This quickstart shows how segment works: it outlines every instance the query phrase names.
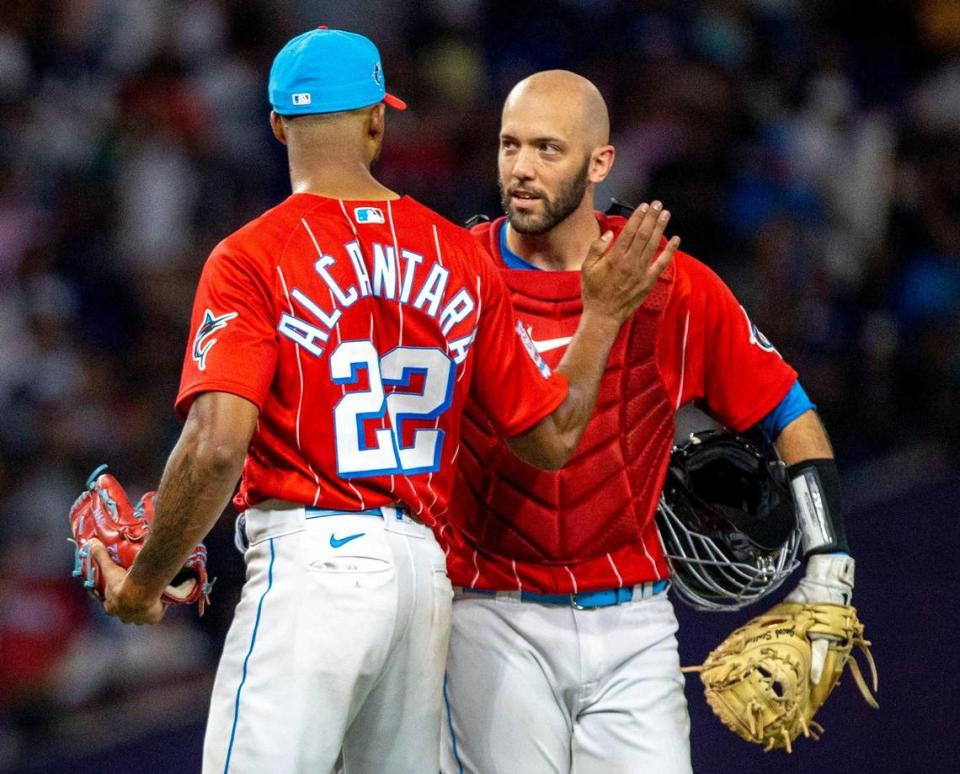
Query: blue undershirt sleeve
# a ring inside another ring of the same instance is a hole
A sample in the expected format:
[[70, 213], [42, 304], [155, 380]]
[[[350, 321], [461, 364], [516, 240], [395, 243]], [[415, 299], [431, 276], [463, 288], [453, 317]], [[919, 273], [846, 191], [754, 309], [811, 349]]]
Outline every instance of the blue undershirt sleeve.
[[785, 427], [802, 414], [816, 408], [798, 381], [795, 381], [788, 393], [778, 405], [758, 423], [767, 441], [771, 443], [776, 439]]

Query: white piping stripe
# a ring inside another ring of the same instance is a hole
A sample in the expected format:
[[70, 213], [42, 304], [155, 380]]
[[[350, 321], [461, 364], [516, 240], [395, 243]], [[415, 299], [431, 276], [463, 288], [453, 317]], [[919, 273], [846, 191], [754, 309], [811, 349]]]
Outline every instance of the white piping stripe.
[[[478, 274], [476, 282], [477, 303], [475, 324], [473, 337], [476, 338], [476, 333], [479, 327], [483, 303], [481, 292], [481, 279]], [[461, 364], [464, 365], [457, 377], [457, 381], [459, 384], [466, 372], [466, 360]], [[472, 341], [470, 346], [472, 347]]]
[[685, 321], [682, 348], [679, 386], [675, 403], [675, 410], [679, 408], [683, 393], [685, 370], [685, 358], [686, 352], [688, 331], [690, 318], [690, 311], [688, 310]]
[[513, 572], [517, 585], [517, 591], [521, 593], [523, 589], [523, 585], [518, 573], [516, 560], [512, 559], [511, 561]]
[[345, 205], [343, 199], [338, 199], [338, 202], [346, 220], [355, 236], [359, 237], [356, 227], [346, 211]]
[[438, 542], [442, 544], [445, 557], [449, 555], [451, 548], [450, 544], [444, 544], [443, 539], [443, 534], [445, 530], [449, 527], [449, 522], [445, 522], [440, 528], [437, 533], [437, 538]]
[[661, 579], [661, 575], [657, 567], [656, 563], [648, 551], [644, 540], [641, 535], [640, 543], [641, 541], [641, 546], [647, 559], [649, 560], [658, 581]]
[[610, 553], [608, 551], [606, 555], [611, 567], [616, 575], [618, 584], [618, 588], [623, 588], [623, 580], [621, 575]]
[[[375, 334], [375, 321], [371, 310], [370, 317], [370, 326], [368, 336], [370, 341], [373, 342]], [[391, 493], [395, 495], [395, 484], [394, 475], [390, 473], [390, 479], [389, 488]], [[386, 411], [381, 419], [381, 429], [387, 429], [387, 413]]]
[[573, 585], [573, 594], [578, 594], [578, 585], [576, 581], [575, 577], [573, 573], [567, 565], [564, 565], [564, 568], [568, 574], [570, 578]]
[[[435, 245], [436, 257], [439, 265], [444, 266], [443, 261], [436, 224], [431, 224]], [[427, 488], [433, 494], [433, 499], [430, 506], [431, 511], [438, 501], [438, 494], [432, 485], [432, 481], [434, 474], [432, 470], [428, 475], [427, 484]], [[445, 352], [449, 355], [450, 351], [449, 342], [444, 339]], [[438, 430], [440, 422], [440, 415], [435, 420], [434, 430]]]
[[[397, 303], [399, 314], [399, 326], [398, 347], [403, 346], [404, 323], [404, 306], [402, 298], [403, 283], [401, 279], [399, 270], [400, 262], [400, 250], [397, 238], [391, 200], [386, 200], [387, 210], [398, 270], [396, 279], [397, 283], [396, 289]], [[420, 515], [425, 510], [425, 505], [416, 488], [407, 475], [403, 474], [404, 479], [418, 500], [419, 506], [415, 515]], [[393, 478], [391, 474], [391, 491], [393, 491]], [[408, 263], [408, 271], [413, 270]]]
[[305, 218], [301, 218], [301, 222], [308, 234], [315, 248], [318, 257], [322, 257], [323, 253], [312, 231], [306, 221]]
[[[311, 239], [317, 252], [318, 257], [322, 257], [322, 252], [312, 231], [304, 218], [301, 218], [301, 222]], [[365, 499], [352, 482], [348, 478], [347, 482], [359, 501], [360, 506], [359, 510], [366, 510]], [[334, 327], [334, 332], [336, 333], [338, 345], [342, 343], [342, 338], [340, 330], [341, 315]], [[336, 301], [332, 289], [328, 288], [329, 295], [331, 303], [331, 308], [336, 308]], [[345, 384], [340, 385], [342, 397], [346, 394]], [[318, 502], [319, 490], [314, 500], [314, 505]]]
[[[322, 258], [323, 254], [313, 233], [305, 219], [301, 218], [301, 222], [309, 235], [316, 249], [318, 258]], [[338, 344], [342, 343], [342, 338], [340, 332], [340, 321], [342, 318], [342, 314], [333, 328], [336, 333]], [[336, 301], [332, 289], [328, 287], [328, 290], [331, 302], [331, 308], [336, 309]]]
[[[301, 457], [306, 462], [308, 469], [315, 479], [316, 489], [313, 505], [317, 504], [321, 488], [319, 476], [303, 453], [300, 437], [300, 427], [301, 415], [304, 393], [304, 378], [299, 346], [294, 345], [299, 377], [299, 392], [295, 431], [297, 447]], [[281, 266], [275, 265], [288, 303], [290, 314], [294, 315], [294, 309]]]
[[477, 299], [476, 324], [478, 327], [480, 319], [482, 308], [481, 280], [478, 274], [476, 283]]
[[399, 314], [399, 332], [398, 347], [403, 345], [404, 319], [402, 298], [403, 282], [400, 275], [400, 251], [397, 239], [394, 220], [393, 218], [391, 201], [387, 200], [387, 209], [391, 233], [393, 240], [397, 270], [395, 279], [396, 281], [396, 291], [397, 303]]
[[474, 550], [472, 558], [474, 567], [476, 572], [472, 580], [471, 579], [470, 587], [475, 587], [477, 582], [480, 577], [480, 572], [478, 564], [478, 551]]
[[435, 224], [432, 224], [432, 228], [434, 237], [437, 259], [440, 265], [444, 267], [439, 241], [438, 231]]
[[[433, 499], [430, 506], [431, 511], [438, 501], [438, 494], [432, 486], [432, 480], [434, 473], [432, 470], [428, 475], [427, 482], [427, 487], [433, 496]], [[435, 422], [434, 429], [435, 431], [439, 429], [440, 417], [438, 416]], [[442, 466], [442, 457], [440, 463]]]

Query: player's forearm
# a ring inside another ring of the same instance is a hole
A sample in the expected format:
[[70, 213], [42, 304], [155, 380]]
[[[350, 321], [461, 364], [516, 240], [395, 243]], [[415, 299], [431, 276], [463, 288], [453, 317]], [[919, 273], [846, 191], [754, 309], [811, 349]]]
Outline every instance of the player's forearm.
[[648, 206], [644, 204], [631, 216], [612, 248], [609, 247], [610, 231], [594, 242], [581, 270], [583, 307], [578, 329], [557, 370], [568, 378], [570, 387], [567, 397], [553, 413], [529, 431], [508, 441], [510, 448], [523, 460], [542, 469], [555, 470], [563, 467], [574, 453], [594, 409], [601, 380], [609, 353], [622, 324], [634, 313], [654, 287], [679, 246], [679, 239], [673, 236], [661, 251], [660, 246], [663, 231], [669, 220], [669, 212], [662, 209], [660, 201]]
[[227, 467], [197, 455], [196, 449], [178, 445], [171, 456], [159, 488], [154, 521], [150, 536], [131, 569], [130, 579], [143, 589], [145, 595], [160, 593], [183, 566], [195, 546], [202, 541], [218, 519], [232, 494], [242, 468], [242, 455], [238, 464]]
[[131, 569], [129, 579], [144, 596], [160, 593], [179, 571], [194, 548], [212, 528], [230, 499], [242, 470], [243, 462], [256, 419], [256, 408], [239, 397], [209, 392], [199, 397], [192, 408], [181, 437], [170, 456], [159, 486], [154, 520], [150, 536]]
[[834, 455], [827, 433], [816, 412], [811, 410], [802, 414], [787, 425], [775, 440], [774, 445], [782, 461], [788, 466], [810, 459], [832, 459]]
[[612, 346], [620, 330], [621, 323], [612, 318], [585, 310], [574, 338], [556, 370], [568, 378], [569, 391], [566, 399], [552, 415], [566, 456], [564, 463], [575, 452], [586, 426], [594, 411], [602, 378]]
[[513, 452], [527, 463], [545, 470], [556, 470], [562, 468], [575, 452], [588, 422], [593, 413], [607, 359], [621, 324], [611, 317], [585, 310], [581, 318], [579, 327], [557, 369], [569, 382], [568, 395], [554, 412], [529, 431], [508, 441]]
[[849, 553], [841, 496], [840, 478], [827, 432], [815, 411], [811, 410], [801, 415], [786, 426], [773, 443], [787, 469], [796, 504], [804, 553], [808, 557], [812, 554]]

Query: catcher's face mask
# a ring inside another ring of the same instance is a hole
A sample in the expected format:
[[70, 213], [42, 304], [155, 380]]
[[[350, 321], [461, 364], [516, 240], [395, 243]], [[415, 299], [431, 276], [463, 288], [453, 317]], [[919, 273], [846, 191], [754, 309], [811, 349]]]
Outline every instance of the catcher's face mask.
[[658, 528], [679, 598], [699, 610], [737, 610], [773, 592], [798, 565], [799, 534], [794, 507], [783, 464], [764, 456], [747, 441], [720, 429], [691, 434], [687, 441], [674, 448], [657, 513]]

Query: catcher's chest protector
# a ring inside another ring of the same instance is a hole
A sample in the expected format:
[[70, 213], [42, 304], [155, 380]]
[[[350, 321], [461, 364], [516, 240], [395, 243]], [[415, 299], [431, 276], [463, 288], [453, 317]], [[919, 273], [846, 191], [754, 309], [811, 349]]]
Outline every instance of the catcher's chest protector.
[[[463, 420], [458, 482], [449, 518], [490, 552], [522, 561], [562, 563], [590, 559], [640, 541], [641, 532], [653, 516], [673, 441], [674, 407], [662, 384], [655, 359], [658, 330], [675, 273], [670, 265], [640, 310], [624, 325], [614, 345], [602, 381], [596, 409], [573, 459], [561, 472], [544, 472], [520, 462], [470, 403]], [[580, 272], [503, 271], [517, 312], [548, 365], [556, 367], [577, 327], [582, 309]], [[481, 226], [490, 230], [490, 252], [497, 256], [498, 222]]]

